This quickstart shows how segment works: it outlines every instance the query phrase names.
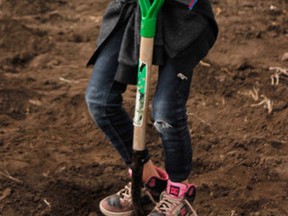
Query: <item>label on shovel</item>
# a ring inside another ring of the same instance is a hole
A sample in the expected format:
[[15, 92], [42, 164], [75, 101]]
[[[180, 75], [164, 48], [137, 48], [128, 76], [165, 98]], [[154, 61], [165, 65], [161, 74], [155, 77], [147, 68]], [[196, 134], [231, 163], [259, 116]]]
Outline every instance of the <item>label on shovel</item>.
[[136, 96], [136, 101], [134, 119], [134, 125], [140, 127], [142, 127], [141, 126], [143, 122], [143, 116], [145, 104], [146, 83], [147, 76], [146, 78], [147, 72], [147, 63], [141, 61], [139, 62], [138, 73], [137, 89]]

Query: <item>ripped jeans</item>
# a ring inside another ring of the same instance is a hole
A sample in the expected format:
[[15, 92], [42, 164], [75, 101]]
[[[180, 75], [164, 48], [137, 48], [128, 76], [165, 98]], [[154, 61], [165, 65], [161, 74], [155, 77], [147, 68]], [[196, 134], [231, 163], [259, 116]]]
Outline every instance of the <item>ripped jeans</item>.
[[[189, 95], [192, 73], [187, 78], [181, 74], [178, 75], [167, 58], [165, 65], [159, 67], [158, 81], [155, 93], [152, 107], [154, 124], [160, 135], [163, 145], [165, 156], [165, 168], [171, 180], [175, 182], [180, 182], [188, 178], [191, 171], [192, 161], [192, 150], [190, 134], [187, 123], [186, 104]], [[122, 38], [121, 31], [118, 31], [105, 46], [102, 50], [97, 59], [94, 68], [86, 93], [85, 97], [88, 108], [92, 118], [105, 134], [119, 153], [124, 162], [129, 166], [132, 162], [133, 128], [133, 124], [132, 120], [123, 108], [123, 99], [122, 94], [125, 92], [127, 85], [116, 81], [114, 79], [118, 64], [117, 58], [121, 43]], [[149, 159], [149, 152], [146, 148], [146, 158]]]

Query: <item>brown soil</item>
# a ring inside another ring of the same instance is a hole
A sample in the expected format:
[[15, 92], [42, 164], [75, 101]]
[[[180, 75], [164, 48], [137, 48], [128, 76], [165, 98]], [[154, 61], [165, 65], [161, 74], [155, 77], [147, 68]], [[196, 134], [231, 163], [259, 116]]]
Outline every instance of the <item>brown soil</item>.
[[[25, 0], [21, 1], [1, 0], [0, 5], [0, 165], [0, 216], [86, 216], [101, 215], [98, 208], [98, 203], [101, 198], [118, 190], [128, 179], [127, 170], [107, 140], [90, 119], [84, 100], [84, 94], [91, 71], [85, 68], [85, 64], [95, 47], [95, 43], [103, 13], [108, 1], [60, 0]], [[288, 76], [280, 75], [279, 85], [271, 85], [271, 76], [276, 72], [268, 68], [274, 66], [288, 68], [288, 62], [284, 54], [288, 52], [288, 21], [284, 1], [266, 0], [262, 1], [212, 0], [220, 27], [220, 34], [216, 45], [204, 62], [210, 65], [200, 64], [196, 69], [188, 105], [189, 123], [193, 140], [194, 156], [194, 164], [190, 179], [198, 188], [198, 195], [194, 205], [200, 216], [245, 216], [288, 216], [288, 137], [287, 133], [288, 117]], [[161, 143], [152, 123], [149, 123], [148, 145], [156, 162], [161, 166], [163, 157]], [[134, 104], [134, 90], [131, 86], [125, 96], [125, 105], [132, 116]], [[266, 103], [259, 103], [266, 98]]]

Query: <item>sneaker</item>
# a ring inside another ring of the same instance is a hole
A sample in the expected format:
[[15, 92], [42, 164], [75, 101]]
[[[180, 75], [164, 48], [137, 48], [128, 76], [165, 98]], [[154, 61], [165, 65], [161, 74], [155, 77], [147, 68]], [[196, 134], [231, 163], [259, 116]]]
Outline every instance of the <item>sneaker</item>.
[[[105, 198], [100, 202], [99, 206], [102, 213], [107, 216], [130, 216], [134, 214], [132, 200], [131, 189], [132, 185], [130, 181], [126, 186], [115, 194], [112, 195]], [[167, 186], [168, 176], [166, 172], [157, 167], [155, 167], [160, 177], [152, 176], [148, 180], [148, 181], [144, 183], [144, 187], [142, 189], [141, 201], [144, 210], [151, 210], [159, 200], [160, 194], [164, 191]]]
[[193, 208], [190, 203], [194, 201], [196, 194], [196, 189], [194, 185], [192, 184], [186, 185], [182, 183], [178, 183], [172, 182], [168, 179], [167, 189], [161, 194], [160, 201], [151, 212], [148, 216], [197, 216], [196, 212]]

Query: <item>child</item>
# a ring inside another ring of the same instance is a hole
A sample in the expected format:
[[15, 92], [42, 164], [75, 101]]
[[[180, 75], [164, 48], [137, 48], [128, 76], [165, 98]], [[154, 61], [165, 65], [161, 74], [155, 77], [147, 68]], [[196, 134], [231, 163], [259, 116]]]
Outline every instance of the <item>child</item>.
[[[152, 108], [155, 127], [158, 131], [163, 144], [165, 155], [165, 171], [154, 165], [147, 149], [143, 171], [143, 193], [141, 200], [144, 205], [153, 203], [157, 204], [149, 215], [153, 216], [162, 215], [191, 215], [196, 214], [190, 204], [195, 196], [195, 187], [187, 181], [191, 171], [192, 161], [192, 149], [189, 131], [187, 123], [186, 104], [189, 94], [193, 68], [205, 57], [217, 38], [218, 29], [209, 0], [199, 0], [191, 11], [189, 8], [195, 1], [190, 2], [186, 0], [166, 0], [158, 15], [153, 57], [153, 64], [159, 65], [158, 80]], [[103, 19], [97, 43], [97, 49], [87, 64], [95, 65], [85, 96], [89, 112], [95, 122], [102, 130], [109, 139], [129, 169], [132, 162], [133, 123], [122, 106], [122, 95], [125, 91], [128, 84], [136, 84], [140, 37], [140, 13], [137, 0], [112, 0], [108, 6]], [[131, 183], [129, 183], [117, 193], [103, 199], [100, 203], [100, 209], [102, 213], [108, 216], [120, 215], [124, 216], [133, 214], [131, 191]]]

